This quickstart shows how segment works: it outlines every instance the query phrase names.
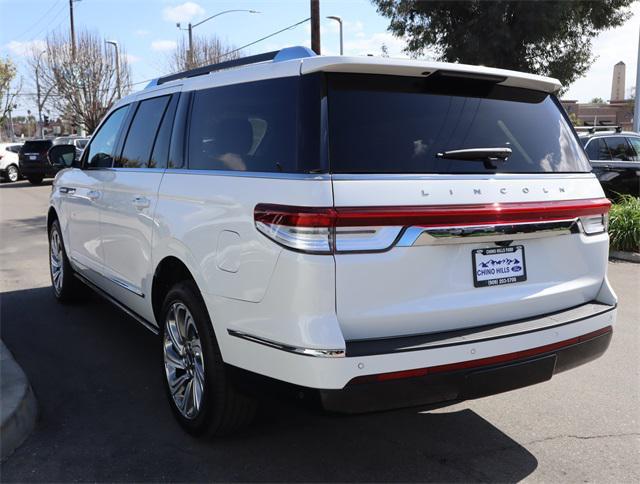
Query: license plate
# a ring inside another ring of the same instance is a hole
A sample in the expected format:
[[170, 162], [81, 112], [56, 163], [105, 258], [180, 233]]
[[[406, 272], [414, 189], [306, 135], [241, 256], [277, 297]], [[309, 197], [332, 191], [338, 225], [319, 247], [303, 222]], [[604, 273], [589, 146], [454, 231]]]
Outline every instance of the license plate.
[[31, 160], [36, 160], [37, 158], [38, 157], [34, 155], [30, 155], [29, 158]]
[[474, 286], [479, 287], [495, 286], [519, 282], [526, 281], [526, 271], [524, 250], [524, 246], [512, 246], [508, 247], [500, 247], [485, 249], [472, 250]]

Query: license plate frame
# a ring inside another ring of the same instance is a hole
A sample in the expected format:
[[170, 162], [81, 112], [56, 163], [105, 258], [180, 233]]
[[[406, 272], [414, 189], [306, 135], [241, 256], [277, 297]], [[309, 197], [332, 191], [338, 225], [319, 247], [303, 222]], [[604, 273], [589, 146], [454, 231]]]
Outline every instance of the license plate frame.
[[[472, 263], [474, 287], [492, 287], [506, 285], [526, 281], [527, 277], [525, 253], [525, 249], [523, 245], [516, 245], [514, 246], [500, 247], [477, 249], [472, 250]], [[513, 258], [508, 256], [513, 253]], [[487, 271], [483, 275], [481, 271]], [[478, 264], [483, 264], [480, 268]], [[520, 257], [521, 261], [517, 259]]]

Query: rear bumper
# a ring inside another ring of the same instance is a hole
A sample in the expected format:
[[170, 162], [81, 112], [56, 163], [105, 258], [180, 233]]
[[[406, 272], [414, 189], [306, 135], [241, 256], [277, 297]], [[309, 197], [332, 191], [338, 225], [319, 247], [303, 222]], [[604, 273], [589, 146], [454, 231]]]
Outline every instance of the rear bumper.
[[59, 170], [48, 164], [32, 163], [28, 163], [20, 162], [19, 167], [20, 172], [24, 177], [33, 176], [54, 177]]
[[[427, 404], [467, 398], [472, 398], [461, 378], [480, 370], [506, 367], [554, 355], [556, 360], [551, 371], [545, 373], [547, 380], [552, 374], [586, 362], [599, 356], [606, 346], [583, 357], [570, 348], [585, 343], [584, 338], [608, 327], [606, 332], [598, 335], [609, 341], [605, 335], [615, 323], [616, 308], [612, 298], [612, 304], [593, 302], [559, 312], [522, 321], [515, 321], [454, 332], [393, 339], [347, 342], [342, 355], [315, 350], [303, 353], [297, 348], [240, 335], [230, 330], [224, 333], [218, 331], [223, 358], [226, 363], [251, 372], [302, 387], [320, 390], [328, 408], [339, 410], [341, 401], [380, 400], [384, 405], [366, 405], [361, 409], [387, 408]], [[373, 383], [358, 383], [365, 379], [394, 373], [401, 373], [421, 376], [404, 382], [410, 386], [420, 386], [421, 390], [411, 394], [401, 383], [398, 391], [380, 381]], [[533, 366], [515, 377], [524, 386], [537, 382], [526, 379]], [[357, 405], [353, 403], [344, 406], [345, 411], [356, 411]], [[508, 386], [486, 391], [496, 393], [512, 388]], [[447, 381], [441, 388], [433, 382]], [[428, 391], [424, 392], [425, 385], [419, 383], [424, 377]], [[377, 392], [395, 396], [383, 398]]]
[[[409, 375], [421, 373], [425, 375], [392, 379], [393, 373], [376, 377], [357, 377], [340, 390], [320, 390], [321, 401], [326, 410], [344, 413], [359, 413], [405, 407], [448, 404], [500, 393], [547, 381], [555, 374], [586, 363], [601, 356], [609, 346], [612, 335], [612, 326], [570, 340], [539, 348], [539, 353], [534, 347], [524, 354], [538, 353], [533, 356], [520, 358], [515, 354], [485, 359], [487, 364], [481, 361], [469, 367], [447, 371], [445, 367], [456, 368], [455, 364], [403, 372]], [[507, 363], [490, 363], [499, 359], [507, 359]], [[402, 372], [394, 377], [401, 376]]]

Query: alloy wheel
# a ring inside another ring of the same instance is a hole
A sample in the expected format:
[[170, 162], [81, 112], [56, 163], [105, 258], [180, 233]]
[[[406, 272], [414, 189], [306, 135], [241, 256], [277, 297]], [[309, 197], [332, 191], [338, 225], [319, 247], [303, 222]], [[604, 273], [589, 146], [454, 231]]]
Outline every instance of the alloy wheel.
[[8, 167], [7, 172], [7, 176], [10, 182], [16, 182], [18, 179], [19, 175], [17, 167], [14, 165], [12, 165]]
[[64, 271], [62, 245], [59, 232], [55, 228], [51, 230], [50, 241], [50, 266], [52, 282], [57, 295], [61, 292], [63, 283]]
[[197, 417], [201, 407], [204, 388], [204, 357], [202, 351], [202, 346], [194, 318], [186, 305], [181, 302], [174, 302], [167, 313], [164, 330], [163, 345], [165, 371], [170, 393], [177, 408], [184, 418], [193, 419]]

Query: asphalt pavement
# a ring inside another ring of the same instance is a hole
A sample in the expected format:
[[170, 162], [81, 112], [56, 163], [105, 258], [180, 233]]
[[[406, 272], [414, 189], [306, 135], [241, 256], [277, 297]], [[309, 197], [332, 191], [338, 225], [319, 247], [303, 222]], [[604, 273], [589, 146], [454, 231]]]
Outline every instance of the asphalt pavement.
[[236, 437], [201, 442], [183, 433], [171, 415], [161, 383], [161, 357], [157, 339], [131, 319], [96, 296], [79, 305], [60, 305], [54, 300], [48, 276], [45, 216], [50, 186], [35, 187], [23, 182], [0, 185], [0, 335], [26, 373], [38, 400], [40, 415], [35, 431], [0, 468], [2, 482], [47, 481], [414, 481], [462, 482], [477, 481], [582, 482], [640, 482], [640, 264], [611, 262], [608, 274], [621, 301], [612, 345], [603, 358], [536, 386], [424, 413], [413, 410], [349, 417], [327, 415], [287, 400], [268, 400], [254, 425]]

